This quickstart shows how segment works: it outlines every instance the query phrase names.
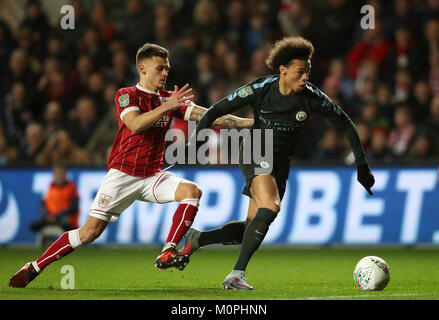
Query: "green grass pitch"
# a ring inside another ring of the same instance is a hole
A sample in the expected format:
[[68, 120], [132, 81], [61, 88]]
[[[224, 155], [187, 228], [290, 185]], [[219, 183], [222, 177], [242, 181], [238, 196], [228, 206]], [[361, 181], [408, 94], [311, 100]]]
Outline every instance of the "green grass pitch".
[[[68, 256], [52, 264], [25, 289], [14, 289], [8, 288], [9, 277], [27, 262], [33, 260], [43, 253], [43, 249], [27, 248], [0, 248], [0, 300], [54, 299], [79, 300], [97, 299], [109, 300], [113, 299], [158, 300], [324, 300], [439, 300], [439, 249], [429, 248], [325, 248], [261, 247], [252, 258], [247, 270], [248, 281], [256, 289], [252, 291], [227, 291], [221, 289], [222, 282], [233, 266], [238, 253], [239, 247], [205, 247], [191, 257], [191, 261], [184, 271], [174, 270], [161, 271], [153, 266], [160, 248], [88, 246], [80, 248]], [[368, 255], [380, 256], [388, 262], [391, 272], [391, 278], [388, 286], [382, 291], [364, 292], [355, 287], [352, 273], [357, 260]], [[65, 264], [74, 268], [74, 289], [66, 290], [61, 288], [61, 281], [65, 274], [60, 271]]]

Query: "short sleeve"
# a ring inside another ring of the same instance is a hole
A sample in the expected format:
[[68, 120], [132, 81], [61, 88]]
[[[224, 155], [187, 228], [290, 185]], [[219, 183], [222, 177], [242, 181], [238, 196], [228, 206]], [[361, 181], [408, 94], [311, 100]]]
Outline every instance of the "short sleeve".
[[125, 115], [129, 112], [134, 111], [140, 111], [140, 108], [136, 105], [135, 100], [132, 94], [129, 90], [123, 88], [118, 90], [115, 97], [115, 101], [118, 117], [122, 120]]

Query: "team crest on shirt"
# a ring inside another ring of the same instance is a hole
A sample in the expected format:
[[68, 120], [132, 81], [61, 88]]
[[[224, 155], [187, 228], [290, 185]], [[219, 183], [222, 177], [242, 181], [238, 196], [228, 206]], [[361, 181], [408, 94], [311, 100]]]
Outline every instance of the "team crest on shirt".
[[307, 113], [303, 111], [299, 111], [296, 115], [296, 120], [299, 121], [303, 121], [307, 119]]
[[127, 94], [123, 94], [125, 95], [121, 95], [118, 100], [119, 100], [119, 103], [121, 107], [125, 107], [129, 105], [129, 95]]
[[101, 193], [99, 197], [98, 202], [99, 207], [104, 208], [106, 208], [108, 206], [110, 201], [111, 201], [112, 197], [103, 193]]
[[252, 94], [253, 94], [253, 92], [250, 86], [247, 86], [243, 88], [238, 91], [238, 96], [242, 98], [244, 98]]

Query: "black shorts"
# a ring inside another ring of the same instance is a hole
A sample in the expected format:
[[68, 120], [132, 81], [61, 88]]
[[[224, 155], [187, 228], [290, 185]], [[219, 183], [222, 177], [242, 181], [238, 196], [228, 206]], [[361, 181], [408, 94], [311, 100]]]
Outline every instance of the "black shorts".
[[[276, 158], [278, 159], [273, 159], [272, 169], [270, 174], [274, 177], [276, 182], [280, 198], [282, 201], [286, 188], [286, 182], [288, 178], [290, 168], [289, 163], [289, 159], [286, 158], [282, 159]], [[243, 164], [240, 156], [239, 165], [240, 169], [244, 176], [245, 180], [245, 185], [241, 193], [251, 198], [250, 186], [253, 178], [260, 174], [257, 169], [261, 170], [261, 164], [253, 164], [255, 163], [247, 164]]]

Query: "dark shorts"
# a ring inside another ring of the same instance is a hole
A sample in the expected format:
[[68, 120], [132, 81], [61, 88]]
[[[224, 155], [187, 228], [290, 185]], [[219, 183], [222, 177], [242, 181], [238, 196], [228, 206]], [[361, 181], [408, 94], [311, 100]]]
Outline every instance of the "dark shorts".
[[[273, 159], [273, 167], [270, 174], [274, 177], [276, 182], [280, 198], [282, 201], [286, 188], [286, 182], [288, 178], [290, 169], [289, 163], [289, 159]], [[239, 167], [244, 176], [245, 180], [245, 185], [241, 193], [251, 198], [250, 186], [253, 178], [260, 174], [261, 164], [243, 164], [240, 158]]]

